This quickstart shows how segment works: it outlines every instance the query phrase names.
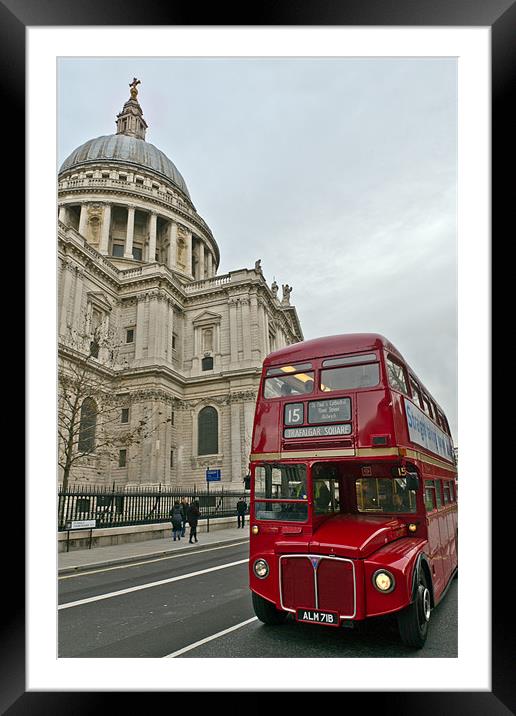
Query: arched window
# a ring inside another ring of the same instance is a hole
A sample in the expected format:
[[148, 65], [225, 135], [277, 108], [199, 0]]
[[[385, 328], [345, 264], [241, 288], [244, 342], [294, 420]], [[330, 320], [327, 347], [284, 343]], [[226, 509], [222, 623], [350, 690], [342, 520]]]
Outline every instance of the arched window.
[[218, 454], [218, 414], [216, 409], [211, 406], [205, 406], [200, 412], [198, 416], [198, 454], [203, 455]]
[[97, 406], [93, 399], [88, 397], [83, 402], [81, 408], [78, 447], [79, 452], [86, 453], [90, 453], [94, 451], [95, 447], [95, 440], [97, 416]]

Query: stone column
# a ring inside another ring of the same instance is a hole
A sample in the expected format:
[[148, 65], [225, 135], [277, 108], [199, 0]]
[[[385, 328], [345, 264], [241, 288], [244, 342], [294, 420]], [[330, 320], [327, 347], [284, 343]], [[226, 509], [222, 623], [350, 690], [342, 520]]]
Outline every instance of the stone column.
[[244, 360], [251, 360], [251, 319], [249, 298], [245, 298], [241, 300], [242, 310], [243, 343], [243, 356]]
[[251, 325], [252, 355], [252, 361], [261, 362], [260, 340], [259, 319], [259, 307], [256, 294], [252, 294], [250, 297]]
[[269, 326], [268, 313], [265, 307], [266, 306], [262, 306], [263, 312], [263, 333], [264, 357], [270, 352], [269, 335]]
[[210, 250], [208, 250], [207, 253], [207, 278], [211, 278], [213, 275], [213, 259], [212, 254]]
[[149, 252], [148, 259], [149, 263], [154, 263], [155, 261], [156, 246], [157, 230], [157, 213], [152, 212], [149, 217]]
[[238, 347], [237, 324], [237, 298], [229, 298], [229, 317], [230, 339], [230, 363], [233, 364], [238, 362]]
[[88, 204], [81, 204], [80, 217], [78, 231], [80, 235], [86, 238], [86, 233], [88, 217]]
[[72, 323], [73, 327], [79, 327], [81, 322], [81, 309], [82, 305], [83, 283], [83, 278], [84, 270], [78, 267], [77, 266], [76, 271], [74, 298], [74, 303]]
[[173, 302], [169, 300], [167, 301], [168, 319], [167, 344], [167, 358], [169, 363], [172, 363], [172, 349], [173, 331], [174, 327], [173, 325], [174, 313]]
[[199, 241], [198, 244], [199, 252], [198, 256], [199, 260], [199, 279], [202, 280], [205, 278], [205, 272], [204, 263], [205, 249], [203, 241]]
[[145, 309], [147, 296], [144, 294], [139, 294], [137, 298], [136, 328], [135, 353], [135, 360], [140, 360], [143, 356], [144, 333], [145, 317]]
[[192, 233], [188, 232], [186, 236], [187, 256], [187, 275], [193, 275], [192, 266], [192, 260], [193, 240]]
[[59, 209], [59, 213], [58, 217], [60, 222], [67, 224], [67, 209], [66, 205], [61, 205]]
[[108, 255], [109, 239], [111, 220], [111, 204], [105, 204], [104, 208], [101, 233], [99, 250], [102, 255]]
[[177, 224], [171, 220], [169, 227], [169, 244], [168, 263], [168, 267], [172, 269], [176, 268], [177, 246]]
[[148, 351], [147, 355], [148, 359], [154, 358], [156, 351], [156, 330], [157, 296], [156, 294], [149, 294], [149, 307], [148, 330]]
[[242, 450], [240, 424], [240, 413], [241, 407], [239, 403], [235, 402], [231, 402], [231, 478], [232, 482], [237, 482], [242, 479]]
[[74, 270], [73, 266], [66, 258], [63, 263], [62, 286], [62, 296], [60, 308], [60, 317], [59, 330], [61, 335], [65, 334], [67, 329], [67, 321], [69, 305], [71, 294], [72, 281]]
[[194, 279], [198, 281], [199, 275], [198, 251], [198, 241], [192, 236], [192, 267], [190, 272]]
[[[159, 482], [158, 476], [159, 474], [159, 461], [161, 445], [159, 430], [154, 429], [149, 439], [151, 444], [150, 465], [150, 470], [146, 482], [151, 483]], [[157, 428], [159, 402], [153, 400], [150, 404], [150, 413], [152, 416], [152, 427]]]
[[125, 245], [124, 254], [124, 258], [132, 259], [133, 257], [132, 252], [133, 248], [134, 226], [134, 221], [135, 207], [128, 207], [127, 222], [127, 229]]
[[168, 298], [164, 297], [161, 302], [160, 313], [160, 337], [159, 354], [160, 358], [164, 359], [166, 355], [167, 350], [168, 328], [169, 315], [168, 310]]

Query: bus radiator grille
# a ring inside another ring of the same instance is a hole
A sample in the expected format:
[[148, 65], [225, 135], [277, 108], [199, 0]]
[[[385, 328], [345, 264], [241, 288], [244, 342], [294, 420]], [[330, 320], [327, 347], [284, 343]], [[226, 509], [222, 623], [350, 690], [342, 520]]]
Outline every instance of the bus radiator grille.
[[315, 608], [315, 584], [312, 565], [309, 559], [305, 557], [291, 557], [293, 558], [282, 559], [281, 573], [282, 599], [283, 605], [288, 609], [295, 609], [299, 607]]
[[317, 560], [315, 555], [298, 555], [281, 558], [281, 595], [283, 608], [295, 610], [301, 607], [338, 612], [341, 616], [351, 618], [355, 613], [355, 590], [353, 565], [350, 561], [333, 558], [323, 557]]

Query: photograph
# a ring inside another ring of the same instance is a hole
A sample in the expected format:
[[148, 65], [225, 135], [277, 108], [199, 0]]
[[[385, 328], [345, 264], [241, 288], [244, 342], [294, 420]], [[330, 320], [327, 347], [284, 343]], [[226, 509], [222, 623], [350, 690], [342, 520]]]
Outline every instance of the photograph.
[[57, 65], [58, 147], [58, 433], [59, 657], [282, 658], [388, 657], [457, 658], [458, 495], [457, 394], [457, 59], [453, 57], [299, 58], [63, 58]]

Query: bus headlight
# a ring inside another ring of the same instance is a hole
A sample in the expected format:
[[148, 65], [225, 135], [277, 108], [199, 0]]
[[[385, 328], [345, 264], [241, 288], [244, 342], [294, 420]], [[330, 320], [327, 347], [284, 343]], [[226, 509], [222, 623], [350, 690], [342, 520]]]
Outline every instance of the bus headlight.
[[267, 562], [263, 559], [259, 559], [255, 561], [253, 566], [253, 570], [256, 576], [261, 579], [265, 579], [269, 573], [269, 567]]
[[392, 574], [384, 570], [379, 570], [374, 573], [373, 578], [373, 584], [377, 590], [383, 593], [388, 593], [393, 591], [395, 587], [395, 582], [394, 578]]

